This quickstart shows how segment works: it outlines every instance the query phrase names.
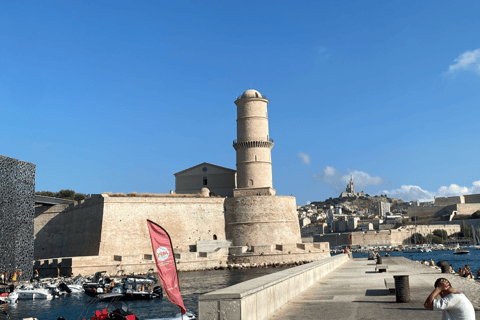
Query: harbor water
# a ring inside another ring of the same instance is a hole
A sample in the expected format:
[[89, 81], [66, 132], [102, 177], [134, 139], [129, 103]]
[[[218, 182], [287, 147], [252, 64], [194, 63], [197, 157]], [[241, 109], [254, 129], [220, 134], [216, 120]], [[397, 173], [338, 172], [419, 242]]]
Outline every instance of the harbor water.
[[[37, 318], [40, 320], [57, 320], [57, 318], [62, 317], [68, 320], [89, 319], [94, 315], [95, 310], [107, 307], [108, 303], [97, 303], [94, 305], [88, 304], [93, 300], [84, 293], [77, 293], [66, 296], [50, 300], [19, 300], [18, 303], [9, 305], [1, 305], [0, 308], [9, 314], [12, 319], [20, 319], [30, 317]], [[230, 286], [245, 281], [286, 269], [286, 267], [276, 268], [240, 269], [208, 271], [186, 272], [179, 273], [179, 279], [182, 296], [187, 310], [196, 314], [198, 310], [198, 297], [203, 294]], [[164, 294], [164, 299], [158, 300], [124, 302], [133, 313], [140, 319], [148, 319], [174, 317], [181, 310], [171, 303]], [[5, 314], [0, 314], [0, 319], [6, 318]]]
[[[2, 305], [1, 310], [6, 311], [12, 319], [18, 319], [32, 317], [42, 320], [55, 320], [59, 317], [63, 317], [68, 320], [88, 319], [93, 315], [95, 310], [107, 307], [108, 303], [98, 303], [94, 305], [88, 304], [92, 299], [83, 293], [79, 293], [51, 300], [24, 300], [12, 305]], [[198, 304], [198, 297], [203, 294], [223, 288], [268, 274], [280, 271], [287, 268], [262, 268], [258, 269], [243, 269], [208, 271], [186, 272], [179, 273], [180, 286], [186, 309], [197, 314]], [[469, 254], [463, 255], [455, 255], [452, 250], [444, 250], [422, 253], [389, 252], [390, 256], [402, 256], [414, 261], [428, 260], [433, 259], [435, 264], [442, 259], [453, 265], [455, 270], [468, 264], [474, 273], [480, 268], [480, 250], [471, 249]], [[139, 319], [147, 319], [173, 317], [179, 312], [179, 308], [175, 306], [165, 297], [160, 300], [125, 302], [129, 309], [134, 312]], [[354, 253], [353, 258], [366, 258], [368, 253]], [[385, 252], [380, 252], [380, 256], [385, 256]]]
[[[394, 257], [397, 256], [401, 256], [409, 259], [415, 261], [429, 260], [434, 260], [435, 264], [440, 260], [444, 260], [453, 266], [453, 269], [457, 272], [460, 267], [464, 268], [467, 263], [475, 276], [478, 269], [480, 269], [480, 250], [472, 249], [467, 249], [470, 253], [465, 255], [459, 254], [453, 254], [454, 250], [435, 250], [431, 252], [417, 253], [389, 252], [390, 256]], [[368, 253], [353, 253], [353, 258], [364, 258], [368, 257]], [[386, 253], [384, 252], [378, 252], [383, 257]]]

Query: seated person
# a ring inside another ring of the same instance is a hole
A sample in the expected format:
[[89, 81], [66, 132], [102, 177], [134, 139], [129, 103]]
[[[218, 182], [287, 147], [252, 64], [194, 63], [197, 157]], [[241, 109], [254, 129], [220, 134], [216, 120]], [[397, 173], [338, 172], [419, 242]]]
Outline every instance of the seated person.
[[[442, 319], [454, 319], [475, 320], [475, 311], [473, 306], [466, 296], [452, 288], [450, 282], [444, 278], [438, 278], [434, 285], [435, 288], [424, 303], [424, 307], [428, 309], [442, 311]], [[436, 299], [439, 295], [442, 299]]]
[[455, 272], [453, 268], [453, 265], [450, 264], [449, 269], [449, 273], [455, 274]]

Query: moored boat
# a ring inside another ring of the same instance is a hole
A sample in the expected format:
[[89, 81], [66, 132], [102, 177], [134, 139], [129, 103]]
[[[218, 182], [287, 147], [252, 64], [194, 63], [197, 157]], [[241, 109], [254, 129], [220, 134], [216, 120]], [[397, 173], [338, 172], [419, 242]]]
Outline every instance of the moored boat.
[[453, 253], [454, 254], [469, 254], [469, 251], [461, 247], [456, 247]]

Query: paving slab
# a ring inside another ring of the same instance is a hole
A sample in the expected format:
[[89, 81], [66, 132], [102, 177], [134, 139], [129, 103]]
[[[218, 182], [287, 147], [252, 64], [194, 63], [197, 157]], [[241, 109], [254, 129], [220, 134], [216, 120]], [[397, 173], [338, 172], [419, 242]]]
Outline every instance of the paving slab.
[[[444, 277], [448, 279], [456, 290], [465, 294], [472, 302], [476, 310], [480, 310], [480, 283], [451, 274], [442, 274], [437, 267], [429, 267], [402, 257], [387, 257], [383, 259], [383, 264], [388, 266], [388, 271], [381, 273], [375, 271], [376, 266], [375, 261], [364, 259], [352, 259], [335, 270], [289, 302], [270, 317], [271, 320], [324, 319], [441, 319], [441, 312], [428, 310], [423, 307], [424, 301], [434, 288], [433, 284], [437, 278]], [[409, 275], [410, 303], [396, 303], [396, 295], [386, 288], [384, 278], [393, 279], [393, 275]], [[480, 311], [476, 311], [476, 317], [480, 320]]]

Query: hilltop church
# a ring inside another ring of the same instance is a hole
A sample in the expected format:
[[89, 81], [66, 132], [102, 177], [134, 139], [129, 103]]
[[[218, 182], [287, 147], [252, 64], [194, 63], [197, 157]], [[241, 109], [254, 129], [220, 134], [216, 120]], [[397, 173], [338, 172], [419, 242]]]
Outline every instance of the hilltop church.
[[351, 175], [350, 180], [347, 186], [346, 191], [341, 193], [339, 197], [342, 198], [353, 198], [363, 196], [365, 196], [365, 194], [363, 191], [356, 193], [354, 188], [354, 184], [353, 175]]

